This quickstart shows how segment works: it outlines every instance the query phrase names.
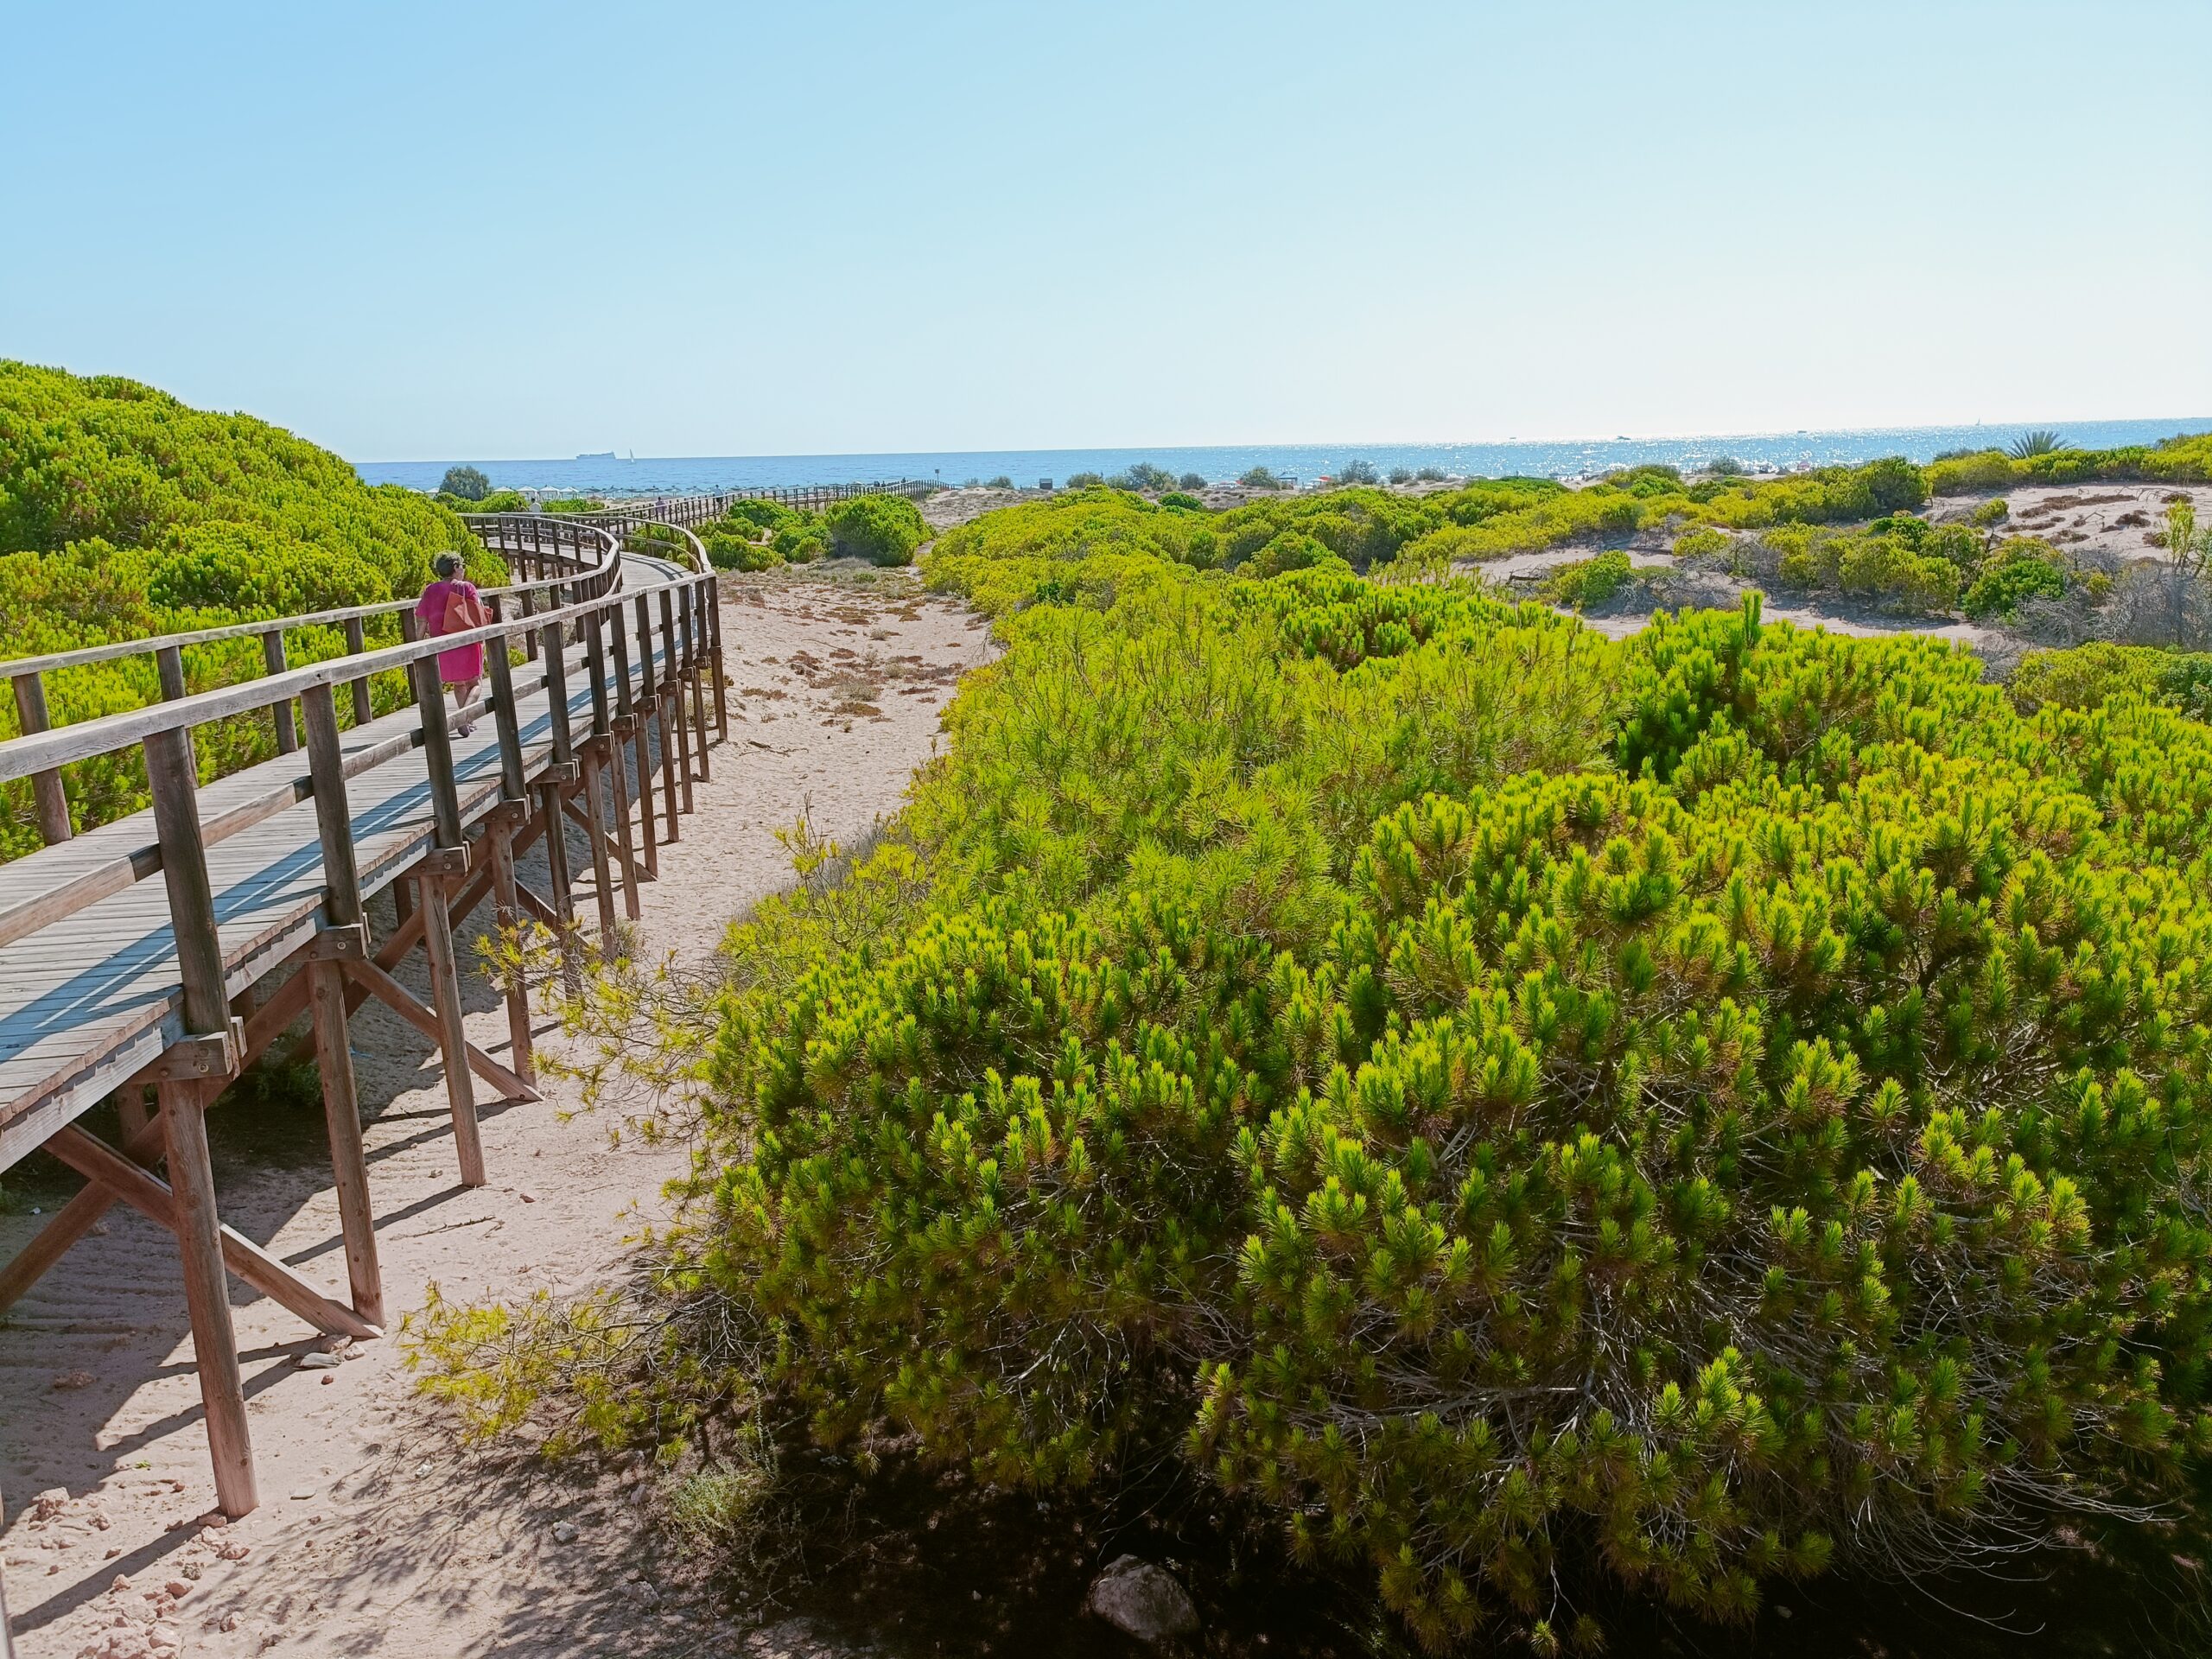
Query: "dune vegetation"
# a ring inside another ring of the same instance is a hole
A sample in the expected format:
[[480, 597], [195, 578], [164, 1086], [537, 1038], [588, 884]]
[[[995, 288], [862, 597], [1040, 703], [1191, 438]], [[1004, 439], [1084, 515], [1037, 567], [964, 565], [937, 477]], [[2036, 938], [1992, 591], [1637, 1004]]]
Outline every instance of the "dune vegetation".
[[1624, 1591], [1711, 1620], [1746, 1619], [1778, 1579], [1973, 1567], [2155, 1508], [2201, 1519], [2212, 1434], [2212, 734], [2151, 663], [2048, 664], [2017, 702], [1964, 651], [1925, 637], [1854, 640], [1762, 622], [1759, 606], [1662, 618], [1627, 643], [1439, 574], [1430, 547], [1525, 541], [1654, 510], [1795, 525], [1910, 508], [1929, 480], [1902, 463], [1765, 486], [1634, 480], [1601, 493], [1513, 480], [1413, 499], [1354, 490], [1211, 514], [1099, 489], [993, 512], [939, 538], [925, 575], [994, 615], [1006, 651], [952, 705], [947, 748], [879, 842], [851, 855], [798, 836], [802, 884], [736, 925], [709, 993], [617, 974], [575, 1012], [604, 1063], [668, 1089], [700, 1151], [641, 1290], [517, 1308], [435, 1306], [412, 1333], [429, 1385], [487, 1433], [525, 1427], [549, 1449], [652, 1445], [680, 1467], [734, 1408], [860, 1457], [912, 1456], [1020, 1491], [1077, 1489], [1170, 1459], [1327, 1569], [1366, 1585], [1429, 1648], [1518, 1630], [1541, 1651], [1602, 1641], [1592, 1609]]
[[716, 569], [757, 572], [830, 556], [857, 557], [882, 567], [908, 566], [928, 536], [928, 528], [914, 502], [902, 496], [871, 494], [847, 498], [820, 512], [791, 507], [766, 499], [746, 499], [734, 503], [724, 518], [700, 531], [709, 560]]
[[[385, 601], [419, 592], [436, 552], [461, 550], [480, 582], [503, 581], [502, 569], [446, 507], [397, 486], [367, 487], [342, 458], [253, 417], [197, 410], [137, 382], [0, 361], [0, 631], [8, 657], [42, 655], [116, 640]], [[62, 670], [48, 676], [47, 696], [53, 721], [64, 724], [148, 704], [160, 697], [154, 664], [142, 658]], [[134, 753], [67, 768], [73, 817], [82, 829], [144, 806], [142, 764]], [[274, 728], [267, 715], [202, 728], [199, 746], [202, 772], [212, 776], [274, 753]], [[247, 637], [192, 647], [183, 653], [188, 683], [195, 692], [265, 672], [259, 641]], [[0, 785], [0, 857], [17, 856], [39, 844], [27, 781]], [[345, 649], [337, 629], [308, 629], [287, 640], [293, 662], [311, 662]], [[14, 701], [0, 697], [0, 737], [16, 733]], [[376, 642], [397, 643], [397, 625], [385, 624]]]

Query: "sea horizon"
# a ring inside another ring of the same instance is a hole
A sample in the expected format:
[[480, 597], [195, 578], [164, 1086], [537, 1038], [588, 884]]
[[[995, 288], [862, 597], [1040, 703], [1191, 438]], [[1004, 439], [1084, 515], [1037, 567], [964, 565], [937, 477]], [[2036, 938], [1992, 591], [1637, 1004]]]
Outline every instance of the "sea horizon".
[[1024, 488], [1088, 472], [1110, 476], [1140, 462], [1225, 482], [1259, 465], [1306, 485], [1359, 459], [1382, 471], [1433, 467], [1456, 476], [1585, 478], [1620, 467], [1654, 463], [1688, 467], [1726, 456], [1758, 470], [1861, 463], [1893, 454], [1922, 463], [1948, 449], [2005, 447], [2033, 429], [2054, 430], [2070, 446], [2109, 448], [2212, 430], [2212, 416], [2147, 419], [1820, 429], [1670, 436], [1497, 441], [1471, 442], [1116, 446], [1087, 448], [735, 456], [451, 459], [353, 463], [364, 481], [434, 491], [450, 465], [475, 465], [496, 488], [600, 494], [663, 495], [899, 480], [929, 480], [955, 486], [1002, 476]]

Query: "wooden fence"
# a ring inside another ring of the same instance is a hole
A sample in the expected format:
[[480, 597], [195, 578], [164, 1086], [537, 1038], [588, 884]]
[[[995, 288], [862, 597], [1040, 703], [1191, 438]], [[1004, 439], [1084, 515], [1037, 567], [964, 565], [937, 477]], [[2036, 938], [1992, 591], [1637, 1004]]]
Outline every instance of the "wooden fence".
[[[41, 1145], [89, 1182], [0, 1273], [3, 1310], [119, 1201], [142, 1211], [176, 1236], [220, 1507], [238, 1516], [258, 1500], [225, 1273], [234, 1273], [329, 1335], [380, 1335], [385, 1310], [346, 1020], [372, 995], [390, 1006], [440, 1047], [461, 1179], [486, 1182], [472, 1074], [510, 1098], [536, 1099], [525, 987], [511, 974], [504, 983], [512, 1049], [504, 1065], [467, 1040], [453, 928], [489, 896], [503, 928], [542, 922], [559, 938], [572, 982], [582, 978], [570, 836], [582, 830], [601, 955], [619, 949], [618, 895], [630, 919], [709, 766], [709, 736], [728, 738], [717, 582], [686, 530], [656, 558], [626, 554], [615, 528], [535, 514], [472, 519], [471, 530], [524, 579], [486, 594], [493, 620], [470, 632], [418, 639], [410, 601], [316, 613], [0, 664], [13, 682], [25, 734], [0, 745], [0, 780], [32, 778], [46, 848], [0, 868], [0, 944], [16, 945], [0, 970], [0, 1171]], [[219, 1221], [204, 1116], [228, 1084], [305, 1014], [319, 1066], [349, 1281], [349, 1299], [334, 1298]], [[138, 654], [155, 659], [164, 701], [58, 729], [46, 722], [43, 676], [57, 669]], [[152, 810], [72, 836], [63, 766], [130, 749], [143, 754]], [[277, 757], [203, 785], [192, 737], [196, 727], [264, 711], [274, 720]], [[188, 696], [181, 652], [188, 645], [258, 634], [270, 672], [261, 679]], [[474, 644], [485, 647], [489, 690], [449, 713], [436, 658]], [[342, 630], [346, 654], [299, 669], [285, 664], [285, 635], [307, 626]], [[371, 677], [395, 670], [408, 677], [411, 702], [378, 717], [368, 696]], [[418, 944], [428, 956], [430, 1003], [419, 1002], [391, 974]], [[120, 1108], [119, 1145], [92, 1136], [77, 1120], [111, 1094]], [[57, 983], [96, 987], [79, 1026], [49, 1013]], [[516, 857], [541, 841], [548, 857], [545, 894], [518, 880]], [[374, 940], [365, 899], [391, 888], [396, 925]], [[397, 612], [403, 642], [368, 650], [365, 625]], [[165, 901], [137, 890], [158, 872]]]

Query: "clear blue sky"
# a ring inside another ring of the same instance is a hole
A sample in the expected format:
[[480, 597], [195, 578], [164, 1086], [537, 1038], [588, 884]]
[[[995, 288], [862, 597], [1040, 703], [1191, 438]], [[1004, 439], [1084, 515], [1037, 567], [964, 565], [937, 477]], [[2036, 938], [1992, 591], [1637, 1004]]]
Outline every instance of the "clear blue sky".
[[1251, 442], [1456, 440], [2212, 413], [2212, 3], [2014, 3], [1271, 5], [1037, 4], [142, 5], [22, 0], [8, 8], [0, 355], [136, 376], [205, 405], [251, 410], [359, 459], [560, 455], [602, 448], [693, 454]]

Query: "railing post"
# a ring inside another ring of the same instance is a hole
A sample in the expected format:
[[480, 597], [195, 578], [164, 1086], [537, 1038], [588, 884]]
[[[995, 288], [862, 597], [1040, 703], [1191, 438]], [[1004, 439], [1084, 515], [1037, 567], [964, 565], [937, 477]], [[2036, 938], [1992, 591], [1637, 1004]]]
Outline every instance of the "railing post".
[[[384, 1323], [384, 1300], [351, 1048], [344, 979], [337, 957], [318, 950], [306, 964], [314, 1037], [353, 1308], [372, 1325]], [[356, 952], [365, 945], [353, 834], [345, 780], [336, 705], [332, 687], [310, 687], [301, 698], [326, 886], [326, 912], [332, 928], [318, 944], [348, 939]]]
[[669, 708], [664, 717], [664, 737], [672, 732], [676, 741], [673, 753], [663, 755], [671, 779], [668, 840], [678, 840], [675, 822], [674, 785], [680, 782], [684, 814], [693, 810], [691, 759], [690, 754], [689, 717], [683, 701], [684, 666], [678, 656], [672, 601], [669, 585], [663, 585], [658, 594], [664, 666], [664, 695]]
[[519, 803], [526, 798], [527, 786], [510, 658], [509, 635], [491, 643], [486, 659], [492, 687], [501, 768], [503, 800]]
[[[228, 1294], [200, 1082], [174, 1077], [159, 1082], [158, 1091], [188, 1311], [219, 1506], [235, 1518], [257, 1506], [257, 1487]], [[181, 985], [181, 1020], [188, 1036], [216, 1037], [228, 1048], [230, 1024], [222, 952], [197, 804], [198, 772], [189, 728], [152, 733], [143, 746]]]
[[422, 736], [437, 847], [444, 849], [460, 848], [464, 840], [447, 715], [435, 656], [415, 659], [409, 666], [420, 714]]
[[[299, 746], [290, 699], [272, 705], [276, 748], [280, 755], [295, 752]], [[283, 630], [279, 628], [262, 635], [264, 662], [268, 674], [273, 676], [285, 672], [288, 664]]]
[[182, 1020], [187, 1033], [199, 1036], [227, 1032], [229, 1014], [225, 972], [196, 797], [198, 784], [194, 752], [189, 728], [150, 733], [143, 747], [182, 985]]
[[[32, 775], [34, 798], [40, 832], [44, 843], [50, 846], [69, 840], [73, 833], [64, 779], [59, 769], [50, 769]], [[13, 676], [13, 687], [20, 730], [25, 736], [50, 728], [42, 674], [31, 672]]]
[[359, 887], [334, 693], [329, 686], [315, 686], [302, 693], [302, 704], [307, 728], [309, 769], [325, 874], [327, 913], [334, 927], [353, 926], [362, 919]]
[[652, 741], [652, 717], [659, 701], [656, 690], [651, 621], [648, 600], [642, 594], [634, 600], [636, 635], [639, 654], [640, 687], [637, 706], [639, 726], [636, 750], [640, 823], [645, 868], [650, 878], [658, 879], [658, 857], [654, 819], [654, 795]]
[[[370, 682], [365, 677], [349, 682], [355, 727], [365, 726], [372, 718], [372, 702]], [[346, 617], [344, 626], [348, 655], [359, 656], [365, 651], [365, 640], [363, 620], [358, 615]]]
[[[483, 843], [491, 861], [496, 923], [505, 943], [517, 936], [521, 924], [512, 842], [515, 823], [527, 810], [528, 785], [510, 659], [511, 635], [492, 642], [488, 660], [501, 766], [502, 806], [487, 819]], [[509, 961], [502, 979], [510, 1029], [510, 1045], [514, 1071], [526, 1084], [535, 1085], [536, 1077], [526, 987], [518, 961]]]
[[155, 653], [162, 699], [166, 701], [178, 701], [188, 696], [188, 686], [179, 646], [170, 645], [158, 648]]
[[565, 983], [573, 995], [581, 990], [581, 976], [575, 953], [574, 899], [563, 804], [565, 790], [576, 773], [569, 709], [562, 624], [550, 623], [540, 630], [551, 732], [551, 757], [539, 786], [550, 884], [560, 932]]
[[709, 574], [704, 585], [706, 614], [708, 619], [709, 658], [714, 689], [717, 732], [720, 741], [727, 745], [728, 739], [728, 697], [718, 577]]
[[688, 688], [695, 722], [696, 759], [700, 783], [710, 782], [704, 681], [703, 626], [698, 619], [700, 586], [696, 581], [684, 582], [681, 604], [683, 645], [685, 664], [684, 685]]
[[[338, 959], [318, 954], [307, 963], [313, 1031], [353, 1310], [370, 1324], [385, 1323], [384, 1297], [346, 1014], [346, 987]], [[359, 949], [365, 935], [358, 925], [346, 931]]]
[[611, 965], [619, 956], [612, 877], [601, 792], [601, 762], [611, 739], [607, 693], [605, 683], [606, 663], [601, 614], [594, 608], [582, 620], [593, 714], [591, 733], [580, 758], [585, 823], [594, 868], [595, 904], [599, 917], [601, 958]]
[[622, 607], [618, 598], [606, 613], [613, 654], [615, 699], [609, 779], [612, 810], [616, 822], [620, 857], [623, 868], [626, 914], [633, 922], [641, 917], [640, 873], [629, 809], [628, 760], [625, 750], [642, 741], [633, 711], [626, 632]]
[[418, 865], [416, 879], [440, 1043], [463, 1185], [473, 1187], [485, 1185], [486, 1179], [467, 1049], [457, 959], [448, 908], [449, 884], [467, 873], [467, 856], [442, 690], [435, 655], [415, 659], [409, 666], [418, 706], [433, 815], [435, 850]]

